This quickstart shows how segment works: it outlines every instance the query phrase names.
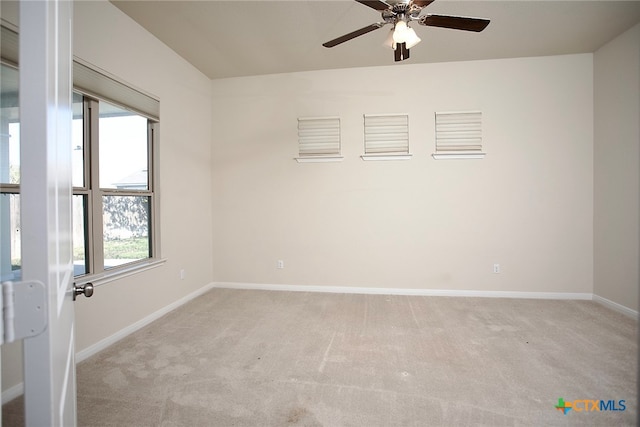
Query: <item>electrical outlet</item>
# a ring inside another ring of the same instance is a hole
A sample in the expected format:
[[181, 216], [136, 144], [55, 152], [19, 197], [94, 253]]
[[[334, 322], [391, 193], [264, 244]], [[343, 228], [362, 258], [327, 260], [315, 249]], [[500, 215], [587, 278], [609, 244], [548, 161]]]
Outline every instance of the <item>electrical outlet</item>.
[[284, 261], [282, 260], [278, 260], [277, 263], [277, 268], [280, 269], [284, 269]]
[[500, 266], [501, 265], [496, 263], [496, 264], [493, 265], [493, 273], [498, 274], [501, 272]]

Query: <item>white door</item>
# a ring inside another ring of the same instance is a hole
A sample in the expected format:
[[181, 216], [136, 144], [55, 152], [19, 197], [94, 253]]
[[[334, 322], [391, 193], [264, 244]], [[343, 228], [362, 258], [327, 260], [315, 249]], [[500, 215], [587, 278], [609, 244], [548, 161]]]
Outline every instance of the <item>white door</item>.
[[75, 387], [73, 281], [71, 229], [71, 199], [72, 195], [71, 172], [71, 140], [72, 50], [71, 46], [72, 12], [72, 0], [52, 0], [44, 1], [20, 0], [20, 61], [21, 185], [22, 261], [23, 281], [38, 280], [46, 285], [48, 305], [48, 327], [44, 333], [24, 340], [25, 395], [26, 426], [74, 426], [76, 422], [76, 394]]

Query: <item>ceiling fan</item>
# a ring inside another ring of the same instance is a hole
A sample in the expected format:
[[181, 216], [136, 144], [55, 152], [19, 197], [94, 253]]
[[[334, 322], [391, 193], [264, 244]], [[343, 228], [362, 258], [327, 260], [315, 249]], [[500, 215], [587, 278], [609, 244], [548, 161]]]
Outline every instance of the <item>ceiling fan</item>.
[[486, 28], [490, 21], [489, 19], [430, 14], [420, 15], [421, 11], [435, 0], [354, 0], [360, 3], [381, 12], [383, 21], [362, 28], [322, 44], [325, 47], [330, 48], [380, 28], [388, 24], [394, 25], [384, 45], [394, 49], [394, 61], [401, 61], [409, 58], [409, 49], [421, 41], [413, 29], [409, 27], [409, 23], [416, 21], [421, 25], [470, 31], [480, 32]]

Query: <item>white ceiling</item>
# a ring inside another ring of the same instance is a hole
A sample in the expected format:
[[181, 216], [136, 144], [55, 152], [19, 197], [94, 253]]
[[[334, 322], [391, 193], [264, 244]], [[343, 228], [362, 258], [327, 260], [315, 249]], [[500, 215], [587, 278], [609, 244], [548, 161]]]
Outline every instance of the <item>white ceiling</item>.
[[333, 48], [323, 48], [322, 43], [381, 20], [379, 12], [352, 0], [224, 1], [110, 0], [119, 8], [212, 79], [219, 78], [338, 68], [412, 64], [421, 63], [551, 55], [592, 52], [640, 21], [640, 1], [582, 0], [563, 1], [549, 0], [473, 1], [437, 0], [421, 12], [489, 18], [492, 23], [481, 33], [412, 25], [423, 41], [411, 50], [411, 59], [394, 64], [392, 51], [382, 45], [391, 26], [384, 27]]

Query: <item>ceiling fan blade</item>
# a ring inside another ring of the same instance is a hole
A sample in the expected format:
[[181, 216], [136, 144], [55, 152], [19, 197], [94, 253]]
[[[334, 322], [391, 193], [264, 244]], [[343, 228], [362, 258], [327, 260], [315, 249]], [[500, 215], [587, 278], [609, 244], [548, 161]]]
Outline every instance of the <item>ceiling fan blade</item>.
[[379, 0], [355, 0], [358, 2], [362, 4], [372, 8], [376, 10], [381, 11], [389, 9], [390, 7], [388, 4], [383, 1]]
[[423, 8], [431, 4], [434, 0], [413, 0], [413, 4], [415, 5]]
[[372, 31], [382, 27], [386, 23], [375, 23], [352, 32], [332, 40], [324, 43], [323, 44], [324, 47], [330, 48]]
[[436, 15], [424, 15], [419, 18], [419, 23], [423, 25], [430, 26], [454, 29], [478, 32], [480, 32], [485, 29], [490, 22], [490, 20], [481, 18], [473, 18], [456, 16]]

